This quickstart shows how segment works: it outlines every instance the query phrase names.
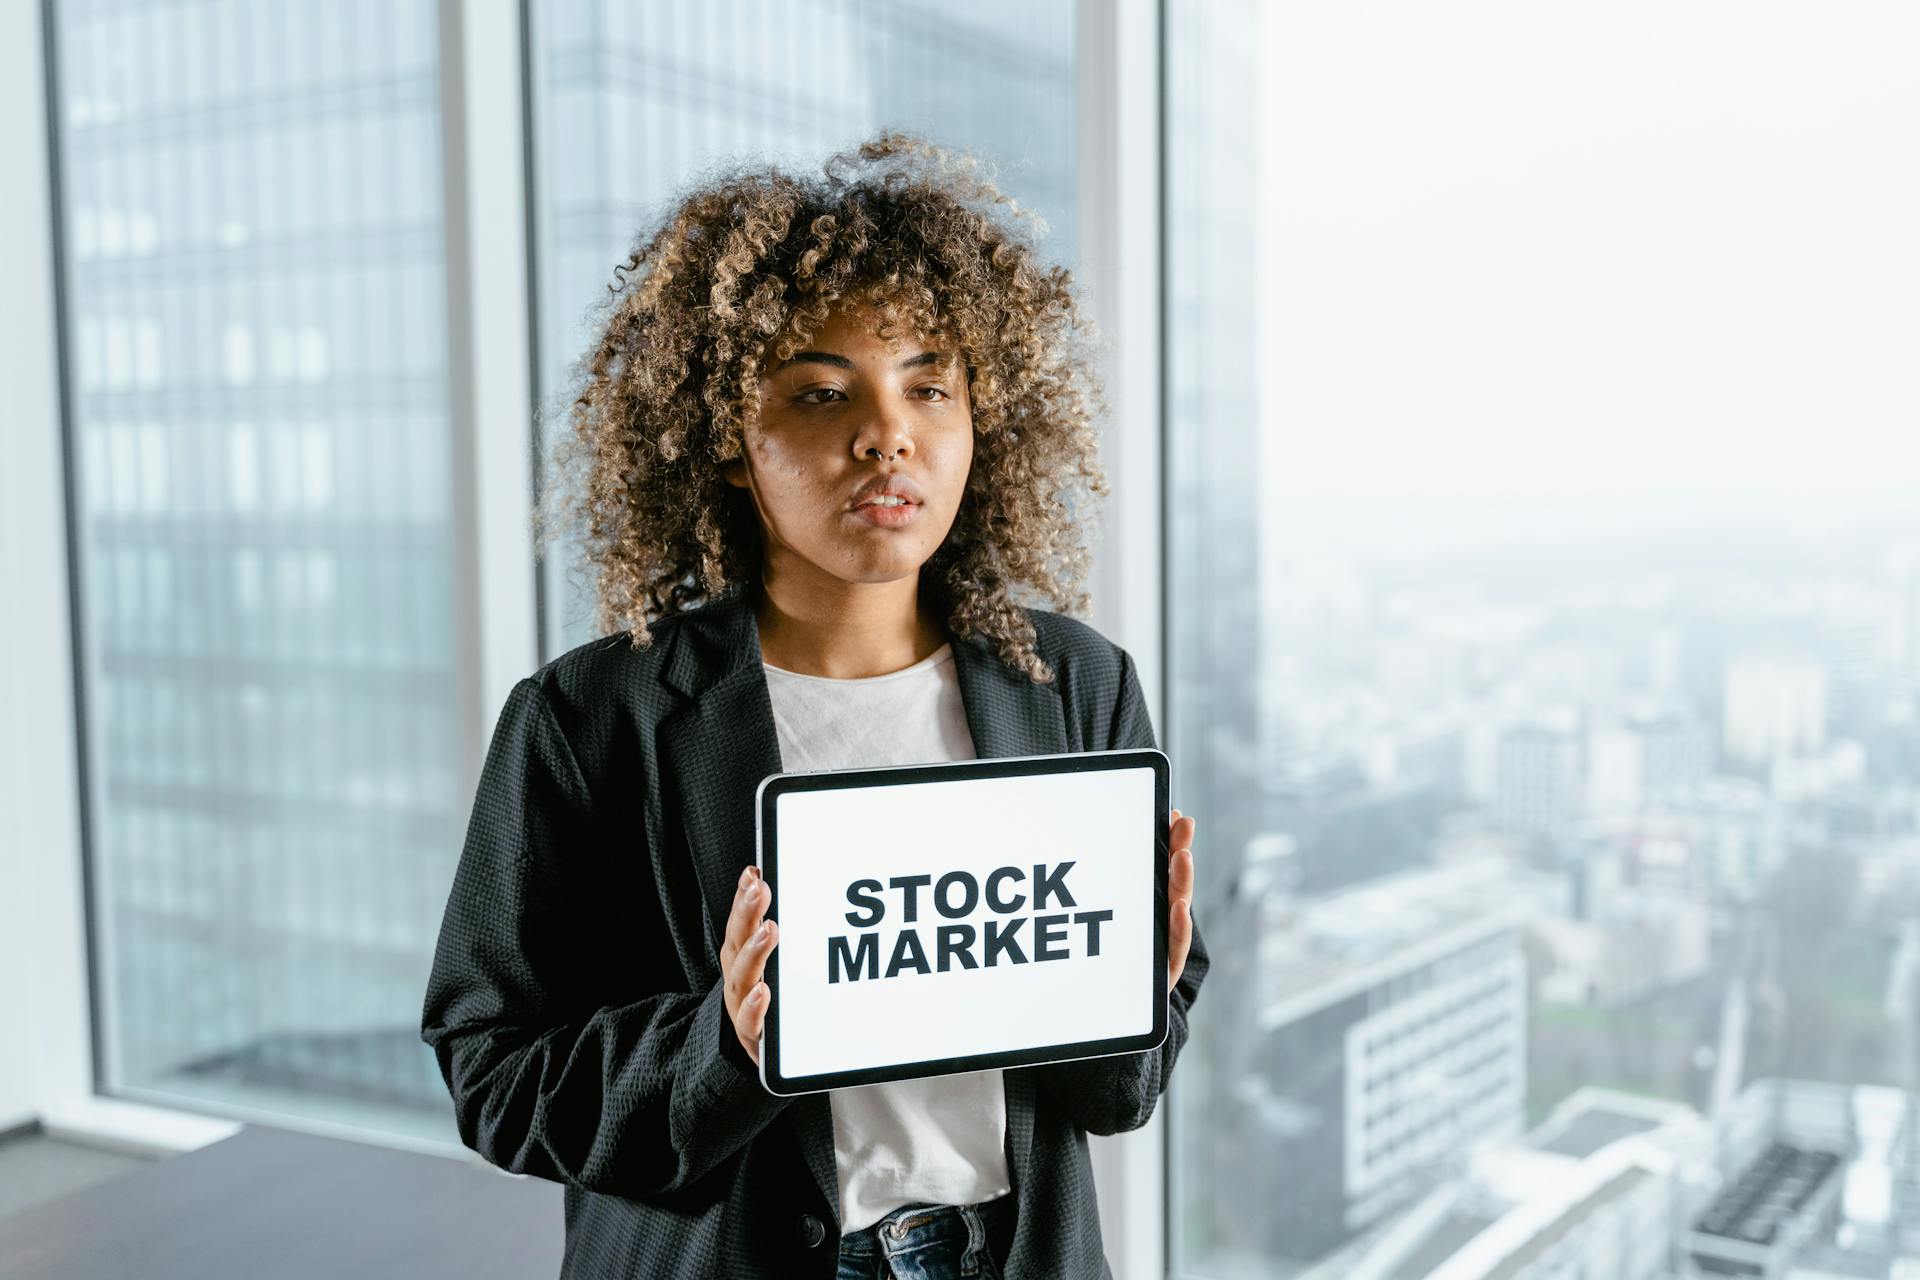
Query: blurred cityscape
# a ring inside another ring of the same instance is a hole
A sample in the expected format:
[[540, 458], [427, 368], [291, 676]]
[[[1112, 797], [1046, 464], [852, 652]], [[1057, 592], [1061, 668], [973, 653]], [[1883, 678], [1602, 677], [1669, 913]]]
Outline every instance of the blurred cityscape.
[[1406, 567], [1290, 561], [1263, 577], [1265, 643], [1244, 657], [1261, 675], [1257, 798], [1241, 832], [1201, 816], [1215, 876], [1195, 915], [1216, 958], [1196, 1016], [1199, 1071], [1183, 1058], [1183, 1115], [1207, 1114], [1174, 1137], [1188, 1168], [1181, 1213], [1189, 1275], [1371, 1277], [1920, 1276], [1920, 536], [1912, 529], [1805, 543], [1745, 544], [1745, 572], [1721, 558], [1690, 567], [1685, 538], [1657, 543], [1660, 567], [1556, 556], [1544, 565], [1523, 546]]

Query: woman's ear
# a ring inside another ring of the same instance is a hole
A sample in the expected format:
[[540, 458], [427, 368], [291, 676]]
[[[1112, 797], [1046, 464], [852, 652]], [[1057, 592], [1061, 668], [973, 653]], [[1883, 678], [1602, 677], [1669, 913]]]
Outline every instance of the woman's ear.
[[725, 461], [721, 464], [722, 474], [727, 483], [735, 487], [744, 488], [748, 487], [748, 481], [745, 458], [733, 458]]

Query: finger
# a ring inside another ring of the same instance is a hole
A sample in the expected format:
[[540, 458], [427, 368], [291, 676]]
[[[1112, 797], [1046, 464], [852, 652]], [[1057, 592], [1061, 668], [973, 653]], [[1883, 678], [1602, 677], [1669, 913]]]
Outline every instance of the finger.
[[1192, 933], [1189, 903], [1187, 899], [1176, 899], [1171, 907], [1169, 927], [1169, 989], [1176, 985], [1183, 970], [1190, 946]]
[[1175, 849], [1169, 860], [1169, 899], [1191, 899], [1195, 876], [1193, 854], [1190, 848]]
[[742, 1001], [762, 977], [766, 958], [777, 935], [777, 922], [770, 919], [762, 919], [736, 954], [729, 972], [729, 980]]
[[1191, 846], [1197, 822], [1191, 815], [1185, 815], [1174, 823], [1170, 836], [1170, 845], [1175, 848], [1183, 848]]
[[722, 969], [730, 969], [735, 955], [744, 948], [760, 921], [770, 900], [770, 890], [759, 876], [756, 868], [749, 866], [737, 891], [728, 919], [722, 951]]
[[741, 872], [736, 882], [735, 894], [731, 902], [720, 951], [723, 970], [730, 968], [733, 955], [738, 949], [742, 940], [737, 927], [749, 892], [755, 882], [754, 868], [750, 865]]
[[740, 999], [744, 1000], [755, 984], [761, 980], [767, 956], [777, 941], [778, 927], [776, 920], [765, 919], [734, 958], [730, 979]]
[[770, 1006], [770, 988], [763, 982], [756, 982], [743, 1003], [742, 1016], [736, 1026], [750, 1057], [758, 1065], [758, 1042], [763, 1034], [767, 1012]]

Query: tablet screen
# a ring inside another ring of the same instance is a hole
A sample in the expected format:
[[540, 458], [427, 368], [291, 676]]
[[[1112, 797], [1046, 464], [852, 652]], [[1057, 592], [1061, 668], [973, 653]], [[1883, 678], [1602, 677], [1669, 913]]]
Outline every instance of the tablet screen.
[[1150, 749], [777, 775], [761, 784], [761, 855], [782, 937], [767, 970], [773, 996], [761, 1073], [773, 1092], [793, 1092], [1152, 1048], [1165, 1034], [1166, 758]]

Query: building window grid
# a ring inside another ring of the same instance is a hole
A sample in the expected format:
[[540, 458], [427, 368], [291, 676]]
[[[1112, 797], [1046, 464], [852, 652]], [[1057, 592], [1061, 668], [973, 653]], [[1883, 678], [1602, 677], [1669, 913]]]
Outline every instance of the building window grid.
[[[445, 1106], [428, 1053], [405, 1029], [437, 904], [422, 882], [443, 888], [454, 796], [449, 685], [418, 659], [451, 646], [435, 565], [445, 559], [445, 366], [440, 239], [436, 7], [422, 0], [393, 6], [99, 6], [59, 0], [47, 8], [60, 92], [53, 123], [63, 182], [61, 288], [70, 308], [68, 412], [80, 507], [74, 555], [84, 567], [81, 683], [88, 705], [99, 1019], [106, 1047], [100, 1066], [110, 1092], [220, 1111], [266, 1087], [271, 1111], [343, 1120], [339, 1098], [370, 1088], [404, 1100], [396, 1130]], [[354, 497], [394, 516], [371, 529]]]
[[[1445, 957], [1423, 970], [1383, 985], [1395, 993], [1391, 1026], [1370, 1028], [1359, 1038], [1365, 1112], [1361, 1133], [1364, 1179], [1369, 1182], [1425, 1158], [1463, 1129], [1490, 1120], [1512, 1102], [1519, 1021], [1510, 997], [1520, 961], [1512, 937], [1495, 937]], [[1446, 1098], [1427, 1092], [1404, 1093], [1408, 1080], [1437, 1066], [1456, 1082], [1461, 1093]], [[1472, 1047], [1487, 1036], [1497, 1038], [1476, 1053]], [[1429, 997], [1413, 1005], [1414, 995]]]

